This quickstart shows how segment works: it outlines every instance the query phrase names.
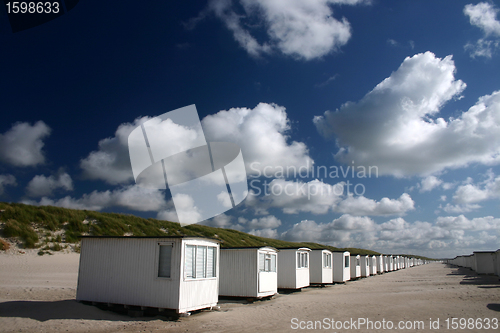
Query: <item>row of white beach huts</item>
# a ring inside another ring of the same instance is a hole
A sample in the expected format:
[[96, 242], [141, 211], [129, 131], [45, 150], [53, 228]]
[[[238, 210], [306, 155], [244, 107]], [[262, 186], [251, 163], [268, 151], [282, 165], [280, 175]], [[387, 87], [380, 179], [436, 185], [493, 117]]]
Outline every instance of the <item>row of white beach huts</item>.
[[452, 259], [444, 260], [449, 264], [462, 267], [469, 268], [473, 270], [479, 274], [487, 274], [496, 275], [500, 276], [500, 249], [496, 251], [476, 251], [469, 255], [458, 256]]
[[182, 313], [217, 306], [219, 296], [228, 296], [250, 298], [261, 298], [275, 295], [279, 289], [299, 289], [317, 284], [343, 283], [349, 280], [420, 265], [427, 263], [420, 259], [389, 255], [351, 255], [348, 251], [332, 252], [326, 249], [257, 247], [237, 248], [221, 248], [217, 240], [199, 237], [122, 237], [88, 236], [82, 239], [76, 300], [100, 303], [174, 310], [178, 313]]

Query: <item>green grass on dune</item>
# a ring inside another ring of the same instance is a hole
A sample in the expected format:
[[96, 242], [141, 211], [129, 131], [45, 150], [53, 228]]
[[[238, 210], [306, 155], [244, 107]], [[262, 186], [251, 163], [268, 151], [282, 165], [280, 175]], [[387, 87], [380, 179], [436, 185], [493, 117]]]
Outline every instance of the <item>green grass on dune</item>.
[[45, 229], [53, 232], [63, 229], [62, 241], [66, 243], [78, 243], [81, 235], [104, 236], [123, 236], [127, 235], [140, 236], [199, 236], [217, 239], [221, 242], [221, 247], [225, 248], [257, 246], [288, 247], [307, 247], [313, 249], [328, 249], [333, 251], [346, 250], [354, 254], [365, 254], [376, 255], [380, 253], [374, 251], [354, 248], [342, 249], [316, 243], [304, 242], [299, 243], [260, 237], [235, 230], [218, 228], [195, 224], [183, 227], [178, 223], [153, 219], [146, 219], [130, 215], [71, 209], [49, 206], [34, 206], [17, 203], [10, 203], [0, 202], [0, 220], [3, 224], [1, 234], [5, 237], [18, 237], [23, 243], [26, 248], [37, 248], [43, 246], [39, 243], [39, 238], [35, 229]]

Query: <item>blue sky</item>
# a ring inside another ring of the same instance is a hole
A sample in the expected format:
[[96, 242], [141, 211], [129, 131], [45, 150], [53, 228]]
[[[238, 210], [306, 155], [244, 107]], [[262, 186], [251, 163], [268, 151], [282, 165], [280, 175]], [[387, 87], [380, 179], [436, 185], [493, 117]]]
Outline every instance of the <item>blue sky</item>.
[[[489, 1], [392, 1], [330, 0], [299, 1], [255, 0], [169, 2], [139, 6], [135, 1], [121, 1], [119, 6], [87, 0], [57, 19], [28, 30], [0, 34], [1, 46], [0, 200], [134, 214], [146, 217], [176, 219], [169, 191], [146, 190], [135, 185], [127, 147], [127, 135], [144, 119], [195, 103], [208, 141], [230, 141], [240, 145], [246, 165], [250, 192], [246, 200], [230, 211], [202, 223], [293, 241], [313, 241], [341, 247], [361, 247], [388, 253], [411, 253], [448, 258], [478, 250], [495, 250], [500, 247], [500, 60], [500, 4]], [[280, 169], [309, 171], [304, 175], [280, 174]], [[326, 177], [311, 174], [320, 167], [330, 170]], [[356, 173], [371, 166], [371, 177]], [[264, 193], [265, 181], [275, 192]], [[288, 187], [288, 195], [279, 192]]]

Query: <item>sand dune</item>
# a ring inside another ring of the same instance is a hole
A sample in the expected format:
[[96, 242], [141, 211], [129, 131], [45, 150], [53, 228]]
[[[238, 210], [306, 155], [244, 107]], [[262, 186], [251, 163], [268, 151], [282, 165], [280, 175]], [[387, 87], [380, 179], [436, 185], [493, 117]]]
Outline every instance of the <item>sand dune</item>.
[[[307, 327], [308, 321], [321, 323], [323, 331], [334, 332], [382, 332], [387, 330], [375, 330], [357, 325], [348, 329], [328, 329], [324, 322], [338, 321], [359, 323], [358, 318], [365, 318], [375, 324], [390, 321], [394, 324], [421, 321], [425, 324], [424, 331], [429, 331], [429, 319], [439, 320], [440, 332], [446, 332], [446, 318], [500, 318], [500, 280], [493, 276], [479, 276], [470, 270], [454, 268], [438, 263], [411, 268], [324, 288], [309, 288], [297, 293], [279, 295], [274, 299], [250, 304], [232, 301], [220, 301], [221, 311], [204, 312], [174, 321], [168, 321], [161, 317], [133, 318], [79, 303], [75, 301], [79, 254], [58, 254], [40, 257], [32, 253], [13, 255], [0, 254], [0, 332], [114, 332], [118, 331], [133, 332], [256, 332], [278, 332], [303, 331], [294, 327]], [[493, 332], [497, 330], [467, 329], [467, 332]]]

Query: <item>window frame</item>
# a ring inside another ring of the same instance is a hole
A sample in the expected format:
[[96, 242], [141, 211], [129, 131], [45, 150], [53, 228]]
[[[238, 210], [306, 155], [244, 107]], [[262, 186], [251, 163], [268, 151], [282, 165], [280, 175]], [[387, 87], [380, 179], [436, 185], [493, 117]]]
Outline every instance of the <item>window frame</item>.
[[[172, 280], [173, 272], [172, 266], [174, 249], [174, 243], [172, 242], [157, 242], [156, 246], [156, 250], [155, 271], [154, 273], [155, 279], [166, 280]], [[171, 247], [170, 258], [170, 276], [168, 277], [163, 276], [159, 276], [160, 272], [160, 250], [161, 246], [169, 246]]]
[[[186, 243], [184, 247], [183, 270], [183, 275], [184, 281], [195, 281], [212, 279], [216, 279], [217, 277], [218, 251], [218, 247], [213, 245], [193, 244], [188, 244]], [[199, 248], [205, 248], [204, 255], [202, 259], [204, 267], [202, 271], [203, 277], [197, 277], [199, 272], [197, 267], [200, 259], [198, 254]], [[191, 272], [194, 276], [188, 276], [188, 269], [187, 265], [188, 253], [188, 247], [194, 248], [194, 255], [191, 262], [192, 268]], [[209, 277], [209, 251], [213, 251], [212, 264], [212, 273]]]

